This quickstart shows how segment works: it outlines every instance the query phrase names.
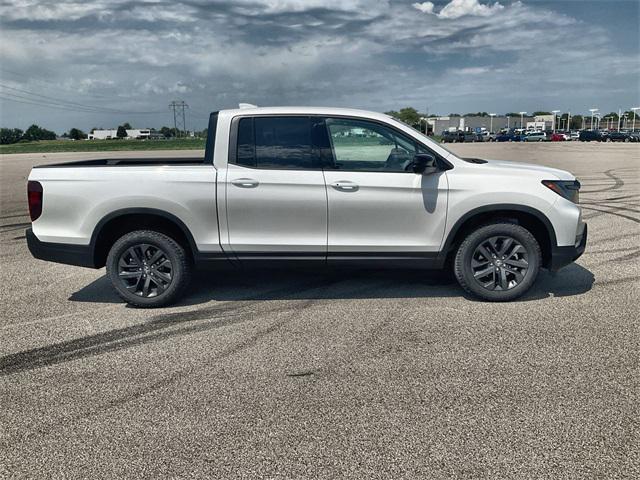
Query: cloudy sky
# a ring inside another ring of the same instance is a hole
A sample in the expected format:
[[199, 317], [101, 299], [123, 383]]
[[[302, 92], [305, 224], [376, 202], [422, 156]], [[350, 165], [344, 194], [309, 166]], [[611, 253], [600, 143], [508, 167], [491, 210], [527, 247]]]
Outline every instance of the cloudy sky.
[[174, 0], [127, 1], [0, 0], [0, 122], [3, 127], [25, 127], [34, 122], [60, 133], [74, 126], [87, 130], [93, 127], [111, 127], [127, 121], [138, 127], [172, 124], [168, 102], [183, 98], [189, 105], [188, 128], [204, 128], [208, 111], [237, 106], [239, 101], [265, 105], [303, 105], [348, 106], [381, 111], [409, 106], [432, 113], [485, 111], [498, 112], [560, 109], [583, 114], [592, 106], [606, 112], [640, 105], [640, 4], [637, 0], [565, 1], [452, 0], [427, 2], [380, 0]]

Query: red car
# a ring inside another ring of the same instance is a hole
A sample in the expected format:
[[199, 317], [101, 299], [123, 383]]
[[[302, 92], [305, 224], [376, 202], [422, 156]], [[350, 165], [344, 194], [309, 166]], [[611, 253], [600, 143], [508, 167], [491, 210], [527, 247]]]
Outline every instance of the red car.
[[565, 141], [567, 140], [567, 136], [565, 134], [561, 133], [553, 133], [550, 138], [551, 141]]

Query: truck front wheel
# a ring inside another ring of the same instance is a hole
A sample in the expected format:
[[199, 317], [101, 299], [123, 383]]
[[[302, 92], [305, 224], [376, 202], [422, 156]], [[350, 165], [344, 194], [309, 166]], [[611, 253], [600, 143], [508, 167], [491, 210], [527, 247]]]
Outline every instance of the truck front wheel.
[[188, 286], [190, 281], [192, 267], [184, 248], [167, 235], [152, 230], [140, 230], [126, 234], [116, 241], [109, 252], [106, 263], [107, 275], [120, 297], [133, 306], [147, 308], [164, 306], [174, 302], [180, 298]]
[[483, 226], [472, 232], [465, 238], [459, 247], [454, 261], [454, 274], [463, 289], [485, 300], [494, 301], [510, 301], [522, 295], [535, 283], [541, 263], [541, 249], [535, 237], [526, 229], [516, 224], [508, 223], [496, 223]]

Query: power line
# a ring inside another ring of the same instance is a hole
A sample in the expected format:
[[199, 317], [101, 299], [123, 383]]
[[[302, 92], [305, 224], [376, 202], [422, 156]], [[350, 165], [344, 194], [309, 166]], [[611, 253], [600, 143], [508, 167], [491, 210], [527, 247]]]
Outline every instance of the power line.
[[[46, 99], [48, 106], [58, 105], [67, 109], [73, 109], [80, 111], [99, 113], [122, 114], [155, 114], [162, 113], [162, 111], [130, 111], [92, 105], [75, 102], [55, 97], [48, 96], [3, 84], [0, 84], [0, 87], [14, 91], [24, 93], [30, 96]], [[6, 95], [11, 95], [18, 98], [27, 99], [35, 102], [38, 100], [11, 92], [2, 92]]]
[[58, 105], [54, 105], [40, 102], [21, 100], [15, 99], [17, 98], [6, 97], [0, 94], [0, 99], [13, 102], [18, 103], [37, 106], [48, 108], [59, 109], [69, 111], [88, 113], [100, 113], [95, 111], [87, 110], [81, 110], [73, 108], [70, 108]]

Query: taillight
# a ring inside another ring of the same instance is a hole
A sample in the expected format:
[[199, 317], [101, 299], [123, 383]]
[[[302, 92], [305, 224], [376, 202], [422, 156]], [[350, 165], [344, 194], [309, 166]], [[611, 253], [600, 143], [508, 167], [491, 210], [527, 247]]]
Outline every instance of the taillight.
[[43, 194], [43, 190], [42, 186], [39, 182], [35, 181], [28, 181], [27, 190], [28, 202], [30, 217], [32, 222], [36, 220], [40, 216], [42, 212]]

